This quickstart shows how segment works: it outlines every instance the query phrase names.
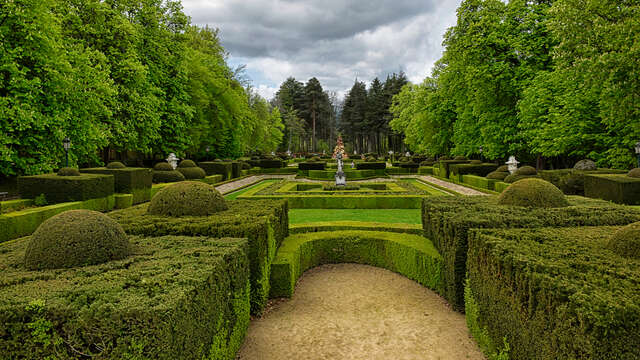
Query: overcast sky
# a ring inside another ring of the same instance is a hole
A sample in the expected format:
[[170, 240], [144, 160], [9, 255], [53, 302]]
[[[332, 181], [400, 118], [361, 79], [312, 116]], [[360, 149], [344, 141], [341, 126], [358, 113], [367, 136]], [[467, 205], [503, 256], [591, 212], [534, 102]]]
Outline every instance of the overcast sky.
[[219, 28], [223, 45], [230, 53], [229, 64], [234, 67], [241, 64], [247, 64], [247, 73], [262, 96], [270, 99], [283, 81], [290, 75], [303, 82], [314, 76], [320, 80], [325, 90], [333, 90], [342, 95], [352, 86], [355, 78], [368, 83], [376, 76], [384, 80], [389, 73], [404, 71], [412, 82], [419, 83], [430, 73], [434, 62], [440, 58], [442, 51], [442, 36], [448, 27], [455, 25], [457, 8], [462, 0], [369, 0], [365, 1], [333, 0], [182, 0], [185, 10], [195, 24]]

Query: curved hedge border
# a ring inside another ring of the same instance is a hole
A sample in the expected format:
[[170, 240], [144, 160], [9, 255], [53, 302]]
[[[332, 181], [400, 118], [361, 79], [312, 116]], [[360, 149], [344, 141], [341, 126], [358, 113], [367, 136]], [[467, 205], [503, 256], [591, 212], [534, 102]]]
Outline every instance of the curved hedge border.
[[403, 275], [439, 293], [443, 290], [441, 271], [442, 267], [442, 258], [430, 241], [421, 236], [399, 233], [351, 230], [336, 232], [319, 232], [293, 235], [287, 238], [281, 245], [271, 266], [271, 288], [270, 297], [289, 297], [293, 294], [296, 282], [303, 272], [315, 266], [332, 263], [353, 263], [366, 264], [387, 269]]
[[290, 233], [295, 234], [301, 233], [320, 232], [344, 230], [363, 230], [378, 231], [402, 233], [420, 235], [423, 233], [422, 226], [418, 224], [394, 223], [366, 222], [356, 221], [331, 221], [327, 222], [316, 222], [290, 225]]

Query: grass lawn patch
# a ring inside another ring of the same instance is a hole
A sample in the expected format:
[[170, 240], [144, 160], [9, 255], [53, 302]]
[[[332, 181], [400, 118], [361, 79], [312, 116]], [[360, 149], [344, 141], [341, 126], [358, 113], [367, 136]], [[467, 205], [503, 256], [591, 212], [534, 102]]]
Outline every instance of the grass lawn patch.
[[352, 221], [365, 222], [392, 223], [421, 224], [421, 213], [420, 209], [289, 209], [289, 220], [290, 224], [297, 224], [319, 222]]
[[223, 197], [227, 200], [234, 200], [239, 196], [251, 190], [260, 185], [262, 185], [266, 183], [271, 183], [276, 182], [281, 180], [278, 179], [275, 179], [271, 180], [266, 180], [241, 189], [227, 194]]

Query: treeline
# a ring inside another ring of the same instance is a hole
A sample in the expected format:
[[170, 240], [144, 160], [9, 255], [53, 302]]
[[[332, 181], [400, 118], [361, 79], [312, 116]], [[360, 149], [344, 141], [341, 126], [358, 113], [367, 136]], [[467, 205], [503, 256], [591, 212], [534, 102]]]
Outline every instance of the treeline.
[[482, 148], [484, 158], [503, 159], [511, 154], [527, 162], [537, 161], [539, 166], [570, 167], [576, 159], [591, 158], [601, 166], [630, 167], [634, 164], [633, 146], [640, 138], [640, 50], [638, 45], [640, 30], [640, 3], [627, 1], [585, 0], [513, 0], [505, 2], [498, 0], [464, 0], [457, 12], [457, 24], [446, 32], [444, 39], [445, 52], [434, 68], [432, 75], [419, 85], [408, 85], [394, 98], [392, 128], [405, 134], [407, 143], [413, 150], [434, 155], [445, 154], [477, 156]]
[[0, 175], [41, 173], [59, 167], [64, 156], [62, 141], [66, 136], [71, 139], [70, 163], [98, 163], [111, 157], [140, 156], [165, 158], [171, 151], [180, 156], [235, 157], [251, 151], [269, 152], [275, 149], [282, 139], [282, 123], [279, 111], [242, 84], [226, 62], [226, 53], [219, 40], [216, 30], [192, 26], [179, 1], [153, 0], [0, 0]]
[[405, 74], [401, 72], [400, 74], [393, 74], [387, 77], [383, 84], [377, 77], [372, 81], [368, 90], [364, 82], [356, 81], [345, 97], [340, 118], [339, 128], [345, 138], [345, 142], [349, 145], [348, 151], [355, 151], [360, 154], [367, 153], [385, 154], [390, 150], [397, 152], [403, 151], [402, 135], [392, 131], [389, 124], [392, 119], [390, 108], [394, 96], [400, 92], [403, 87], [408, 81]]
[[304, 84], [293, 77], [289, 77], [280, 86], [273, 101], [273, 105], [281, 109], [284, 125], [284, 138], [280, 149], [284, 151], [301, 152], [332, 152], [337, 135], [336, 130], [336, 115], [338, 104], [337, 95], [332, 92], [325, 91], [317, 78], [313, 77]]

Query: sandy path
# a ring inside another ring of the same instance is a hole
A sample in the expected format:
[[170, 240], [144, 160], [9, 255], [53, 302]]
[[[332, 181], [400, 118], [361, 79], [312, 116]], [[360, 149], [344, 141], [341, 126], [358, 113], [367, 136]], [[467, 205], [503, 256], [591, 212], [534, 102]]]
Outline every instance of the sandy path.
[[263, 317], [252, 321], [244, 344], [237, 359], [247, 360], [296, 359], [365, 359], [369, 360], [440, 359], [485, 359], [470, 335], [463, 315], [452, 311], [441, 298], [433, 292], [406, 278], [386, 270], [363, 265], [347, 264], [321, 266], [306, 272], [300, 280], [292, 299], [275, 303]]

